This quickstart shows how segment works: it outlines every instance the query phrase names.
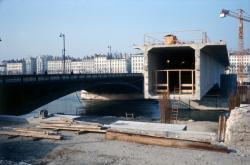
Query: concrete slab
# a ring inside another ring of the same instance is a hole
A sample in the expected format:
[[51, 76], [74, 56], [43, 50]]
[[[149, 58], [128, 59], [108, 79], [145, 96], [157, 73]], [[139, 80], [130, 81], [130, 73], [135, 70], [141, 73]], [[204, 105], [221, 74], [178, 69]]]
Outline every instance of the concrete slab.
[[120, 120], [116, 122], [111, 124], [110, 127], [112, 129], [118, 128], [121, 129], [128, 129], [150, 131], [179, 131], [184, 130], [186, 129], [186, 125], [182, 124], [170, 124], [156, 123], [142, 122], [128, 121], [124, 121]]
[[203, 142], [210, 143], [216, 140], [216, 134], [212, 132], [204, 132], [190, 131], [186, 131], [186, 125], [180, 124], [172, 124], [152, 123], [143, 122], [125, 121], [118, 121], [108, 126], [110, 127], [108, 131], [114, 132], [125, 133], [139, 135], [145, 135], [155, 137], [161, 137], [175, 139], [182, 140], [186, 140], [199, 142]]

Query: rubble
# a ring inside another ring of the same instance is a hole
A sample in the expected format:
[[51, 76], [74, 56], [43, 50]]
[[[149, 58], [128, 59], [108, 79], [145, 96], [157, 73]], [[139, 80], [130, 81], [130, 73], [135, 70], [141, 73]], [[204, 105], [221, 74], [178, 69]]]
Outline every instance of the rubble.
[[247, 105], [243, 106], [242, 104], [242, 106], [231, 111], [231, 113], [227, 121], [226, 126], [227, 124], [226, 131], [225, 144], [228, 146], [233, 148], [241, 154], [246, 155], [250, 155], [250, 105]]

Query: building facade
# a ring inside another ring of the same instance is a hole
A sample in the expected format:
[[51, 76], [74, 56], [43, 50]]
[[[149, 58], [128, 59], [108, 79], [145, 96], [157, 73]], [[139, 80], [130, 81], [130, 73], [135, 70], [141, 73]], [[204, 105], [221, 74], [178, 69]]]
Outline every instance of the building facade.
[[[55, 60], [51, 59], [53, 60], [48, 60], [47, 64], [48, 70], [47, 69], [48, 74], [62, 74], [63, 72], [63, 61], [61, 60], [53, 59]], [[71, 60], [65, 60], [65, 73], [67, 74], [71, 72]]]
[[250, 54], [245, 54], [241, 56], [243, 57], [238, 57], [240, 56], [234, 53], [233, 53], [229, 55], [230, 65], [230, 73], [237, 73], [239, 64], [241, 63], [241, 59], [242, 60], [243, 70], [243, 74], [250, 74]]
[[48, 61], [49, 57], [47, 56], [40, 56], [36, 57], [36, 73], [39, 74], [43, 74], [47, 72], [48, 68]]
[[144, 56], [142, 55], [131, 55], [131, 73], [143, 73], [144, 71]]
[[26, 70], [25, 73], [26, 74], [35, 74], [36, 72], [36, 58], [30, 57], [31, 58], [26, 58], [24, 61]]
[[[103, 73], [130, 73], [132, 69], [132, 73], [143, 73], [143, 56], [132, 56], [132, 58], [125, 56], [121, 56], [116, 55], [115, 57], [103, 55], [95, 55], [95, 56], [80, 58], [77, 59], [68, 57], [65, 62], [65, 72], [66, 74], [70, 73], [77, 74], [85, 73], [89, 74], [94, 73], [98, 74]], [[63, 61], [61, 57], [56, 57], [44, 55], [42, 56], [38, 56], [35, 58], [27, 58], [21, 62], [18, 62], [14, 60], [9, 61], [5, 71], [9, 74], [63, 74]], [[130, 64], [132, 60], [132, 65]]]
[[127, 68], [127, 64], [126, 66], [127, 62], [126, 64], [126, 59], [122, 58], [124, 59], [109, 59], [108, 62], [110, 65], [108, 67], [109, 73], [128, 73]]
[[109, 73], [110, 64], [108, 60], [107, 61], [107, 56], [100, 55], [96, 55], [94, 58], [94, 67], [95, 73]]
[[6, 71], [7, 75], [14, 75], [25, 74], [25, 65], [24, 61], [10, 61], [6, 63]]

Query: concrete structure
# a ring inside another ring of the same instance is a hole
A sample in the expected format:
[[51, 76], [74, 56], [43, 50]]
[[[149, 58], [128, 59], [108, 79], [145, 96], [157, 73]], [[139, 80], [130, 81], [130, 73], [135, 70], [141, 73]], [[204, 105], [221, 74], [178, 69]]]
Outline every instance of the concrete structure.
[[30, 57], [31, 58], [27, 58], [24, 60], [25, 64], [25, 69], [26, 69], [25, 73], [28, 74], [32, 74], [36, 73], [36, 58]]
[[170, 93], [170, 97], [178, 95], [178, 97], [183, 98], [187, 98], [193, 100], [200, 100], [210, 89], [216, 85], [220, 85], [220, 76], [225, 72], [225, 68], [229, 66], [229, 61], [227, 49], [225, 42], [211, 43], [194, 43], [179, 43], [167, 45], [162, 43], [153, 45], [153, 44], [136, 47], [144, 51], [144, 95], [146, 99], [154, 98], [158, 98], [162, 93], [167, 91]]
[[15, 114], [15, 115], [27, 113], [41, 106], [59, 98], [79, 90], [84, 90], [91, 93], [113, 93], [113, 94], [126, 91], [126, 92], [130, 91], [132, 94], [141, 93], [142, 95], [143, 89], [143, 78], [142, 74], [131, 74], [124, 73], [120, 74], [71, 74], [35, 75], [8, 75], [0, 76], [0, 114]]
[[131, 55], [131, 73], [143, 73], [144, 71], [144, 58], [143, 54], [141, 55]]
[[7, 75], [14, 75], [25, 74], [25, 66], [24, 61], [20, 60], [21, 61], [16, 61], [12, 60], [14, 61], [10, 61], [6, 63], [6, 71]]

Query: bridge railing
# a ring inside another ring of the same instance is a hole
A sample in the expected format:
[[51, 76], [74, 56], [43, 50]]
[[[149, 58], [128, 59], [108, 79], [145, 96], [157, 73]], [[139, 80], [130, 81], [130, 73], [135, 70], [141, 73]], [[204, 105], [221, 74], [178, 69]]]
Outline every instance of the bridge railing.
[[110, 73], [106, 74], [53, 74], [35, 75], [1, 75], [0, 78], [0, 84], [15, 83], [31, 83], [35, 82], [54, 81], [66, 81], [70, 80], [74, 81], [74, 80], [93, 79], [109, 78], [130, 77], [142, 77], [142, 74], [140, 73], [113, 73], [109, 74]]

